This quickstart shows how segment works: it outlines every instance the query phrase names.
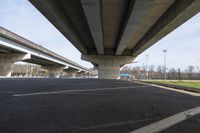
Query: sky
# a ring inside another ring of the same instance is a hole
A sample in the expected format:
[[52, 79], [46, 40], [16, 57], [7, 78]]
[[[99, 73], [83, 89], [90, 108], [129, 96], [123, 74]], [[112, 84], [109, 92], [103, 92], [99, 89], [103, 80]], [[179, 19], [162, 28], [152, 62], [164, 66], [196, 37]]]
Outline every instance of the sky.
[[[26, 0], [0, 0], [0, 26], [5, 28], [25, 38], [42, 46], [63, 56], [75, 62], [76, 62], [85, 67], [92, 67], [91, 63], [84, 61], [80, 59], [81, 53], [58, 31], [39, 11]], [[189, 65], [198, 66], [200, 67], [200, 13], [199, 13], [193, 17], [185, 23], [172, 32], [145, 51], [139, 55], [136, 59], [138, 62], [131, 65], [137, 66], [141, 66], [146, 65], [146, 55], [148, 55], [148, 65], [154, 65], [156, 66], [164, 64], [164, 55], [163, 50], [165, 49], [167, 50], [166, 57], [167, 67], [179, 68], [184, 71]]]

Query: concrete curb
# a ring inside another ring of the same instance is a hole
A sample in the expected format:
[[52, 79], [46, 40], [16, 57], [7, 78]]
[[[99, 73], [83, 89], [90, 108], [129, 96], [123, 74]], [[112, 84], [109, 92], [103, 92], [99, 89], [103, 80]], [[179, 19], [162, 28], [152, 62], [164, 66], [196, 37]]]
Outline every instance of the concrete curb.
[[200, 89], [195, 88], [191, 87], [187, 87], [175, 85], [162, 83], [158, 83], [147, 81], [137, 81], [140, 82], [152, 84], [159, 85], [161, 86], [173, 88], [181, 90], [193, 92], [198, 93], [200, 93]]

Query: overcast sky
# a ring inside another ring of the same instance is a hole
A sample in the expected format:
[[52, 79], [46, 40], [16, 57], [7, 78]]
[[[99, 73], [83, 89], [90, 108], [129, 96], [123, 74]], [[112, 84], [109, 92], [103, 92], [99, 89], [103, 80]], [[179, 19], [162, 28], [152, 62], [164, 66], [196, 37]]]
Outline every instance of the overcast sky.
[[[0, 26], [1, 26], [11, 31], [36, 43], [65, 57], [82, 65], [86, 67], [93, 67], [90, 63], [80, 60], [80, 53], [60, 32], [44, 17], [27, 1], [29, 0], [0, 0]], [[161, 40], [145, 51], [137, 57], [138, 63], [135, 64], [135, 66], [141, 66], [146, 64], [146, 55], [148, 55], [148, 65], [163, 65], [163, 60], [164, 56], [162, 50], [167, 49], [167, 67], [181, 68], [183, 71], [187, 66], [191, 65], [195, 66], [200, 66], [200, 13], [199, 13], [167, 36]]]

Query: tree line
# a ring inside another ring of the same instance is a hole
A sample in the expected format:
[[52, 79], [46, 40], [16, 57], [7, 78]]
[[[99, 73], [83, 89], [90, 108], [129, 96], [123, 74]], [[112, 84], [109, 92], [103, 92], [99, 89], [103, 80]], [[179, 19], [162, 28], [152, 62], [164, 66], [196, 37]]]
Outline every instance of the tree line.
[[[139, 66], [135, 67], [128, 65], [123, 67], [120, 73], [123, 74], [129, 74], [129, 78], [136, 79], [164, 79], [165, 77], [165, 67], [161, 65], [157, 66], [153, 65], [140, 67]], [[166, 68], [166, 79], [171, 80], [200, 80], [200, 70], [199, 66], [194, 67], [196, 66], [189, 65], [185, 70], [181, 70], [180, 68]]]

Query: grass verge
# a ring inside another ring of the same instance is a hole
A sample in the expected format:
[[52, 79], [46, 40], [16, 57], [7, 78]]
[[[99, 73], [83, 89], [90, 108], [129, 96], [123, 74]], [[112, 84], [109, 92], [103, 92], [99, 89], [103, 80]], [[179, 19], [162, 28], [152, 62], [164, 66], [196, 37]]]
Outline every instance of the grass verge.
[[185, 87], [191, 87], [195, 88], [200, 89], [200, 82], [187, 81], [183, 81], [179, 80], [181, 81], [176, 80], [178, 81], [172, 80], [174, 81], [166, 80], [167, 81], [161, 80], [150, 80], [150, 82], [159, 83], [163, 83], [168, 84], [177, 85]]
[[185, 81], [177, 80], [144, 80], [146, 81], [141, 81], [143, 82], [155, 84], [163, 86], [170, 87], [178, 89], [190, 91], [200, 93], [200, 81], [187, 81], [183, 80]]

